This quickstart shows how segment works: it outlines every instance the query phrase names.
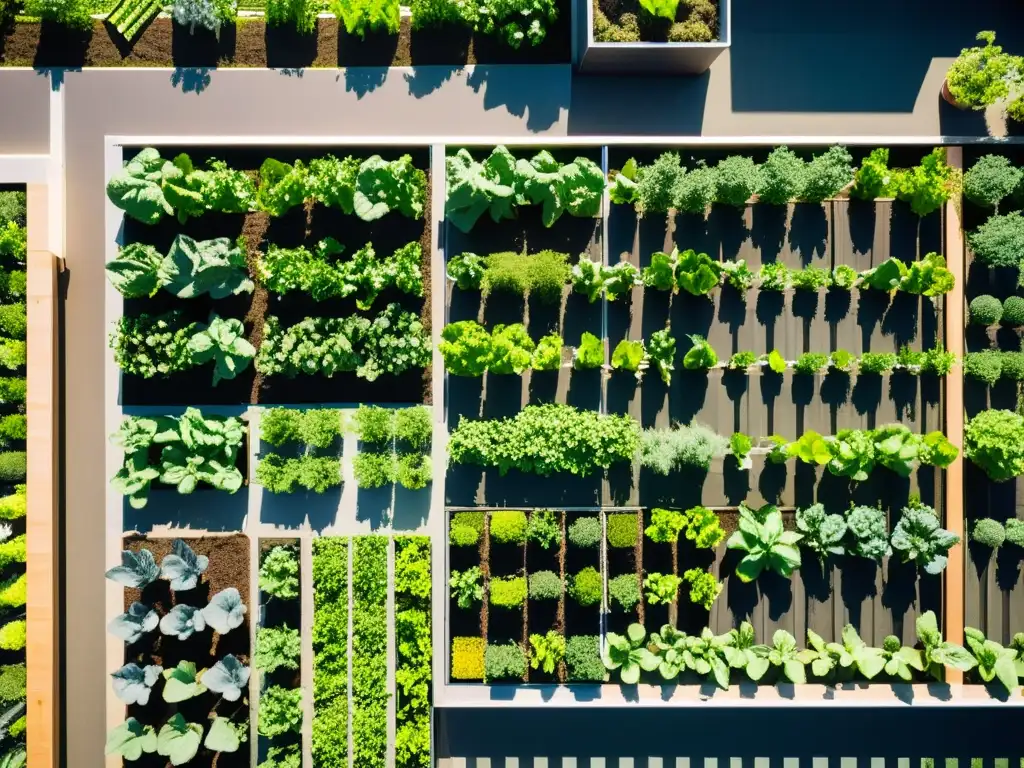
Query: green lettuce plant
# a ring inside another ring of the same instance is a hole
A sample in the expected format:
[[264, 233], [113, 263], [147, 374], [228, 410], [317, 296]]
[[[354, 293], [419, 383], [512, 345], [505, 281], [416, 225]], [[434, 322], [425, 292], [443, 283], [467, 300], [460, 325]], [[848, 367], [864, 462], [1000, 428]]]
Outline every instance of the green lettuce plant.
[[928, 611], [918, 616], [915, 624], [918, 639], [922, 647], [920, 654], [920, 665], [915, 667], [928, 672], [935, 680], [943, 681], [943, 667], [947, 666], [966, 672], [973, 668], [977, 663], [968, 650], [956, 644], [943, 640], [934, 611]]
[[967, 422], [964, 439], [964, 455], [982, 469], [992, 481], [1005, 481], [1024, 473], [1024, 417], [1007, 410], [992, 409], [981, 412]]
[[976, 663], [978, 676], [986, 683], [997, 681], [1003, 686], [1008, 694], [1016, 693], [1019, 685], [1017, 665], [1014, 663], [1018, 652], [1012, 648], [1006, 648], [991, 639], [987, 639], [981, 631], [972, 627], [966, 627], [964, 631], [967, 647]]
[[532, 649], [530, 656], [530, 664], [532, 669], [541, 669], [547, 674], [554, 674], [558, 664], [565, 658], [566, 641], [564, 636], [553, 630], [549, 631], [543, 635], [533, 633], [529, 638]]
[[675, 602], [682, 579], [672, 574], [651, 573], [643, 578], [644, 596], [648, 603], [652, 605], [663, 604], [670, 604]]
[[904, 562], [914, 562], [927, 573], [934, 575], [941, 573], [947, 565], [949, 549], [960, 542], [960, 538], [942, 527], [938, 518], [933, 509], [923, 506], [905, 508], [892, 533], [891, 542], [893, 549], [900, 553]]
[[646, 647], [646, 633], [642, 625], [634, 623], [629, 625], [625, 635], [609, 632], [607, 636], [602, 656], [603, 663], [609, 671], [619, 671], [619, 677], [623, 684], [632, 685], [639, 681], [641, 670], [650, 672], [658, 669], [659, 659]]
[[766, 505], [756, 512], [742, 504], [739, 509], [739, 528], [726, 543], [727, 548], [743, 551], [747, 553], [737, 566], [736, 573], [742, 582], [753, 582], [766, 568], [772, 570], [787, 578], [801, 565], [801, 557], [797, 544], [803, 538], [801, 534], [784, 530], [781, 512], [773, 505]]
[[811, 550], [822, 560], [831, 555], [843, 555], [846, 551], [843, 541], [847, 531], [847, 525], [842, 515], [826, 513], [824, 505], [819, 502], [809, 507], [797, 510], [795, 516], [797, 529], [803, 534], [802, 544]]
[[649, 358], [656, 366], [662, 381], [667, 385], [671, 383], [671, 375], [674, 368], [674, 360], [676, 349], [676, 340], [671, 335], [670, 329], [666, 328], [653, 332], [647, 343], [647, 353]]
[[847, 514], [846, 523], [853, 541], [850, 552], [859, 556], [879, 561], [884, 557], [891, 554], [886, 516], [884, 511], [878, 508], [863, 506], [858, 506], [852, 508]]
[[716, 579], [713, 574], [700, 568], [691, 568], [684, 572], [683, 579], [690, 584], [689, 598], [693, 604], [702, 606], [706, 610], [710, 611], [714, 601], [722, 591], [724, 584]]
[[592, 333], [582, 332], [580, 346], [573, 348], [573, 366], [578, 369], [590, 369], [602, 367], [604, 361], [604, 349], [602, 341]]

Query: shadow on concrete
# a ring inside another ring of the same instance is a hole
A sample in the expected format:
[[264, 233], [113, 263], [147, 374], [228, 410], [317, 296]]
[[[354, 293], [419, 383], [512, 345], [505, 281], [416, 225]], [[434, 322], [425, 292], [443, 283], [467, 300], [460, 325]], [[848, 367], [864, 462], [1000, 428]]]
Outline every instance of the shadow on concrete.
[[551, 65], [497, 66], [476, 65], [466, 78], [466, 83], [476, 94], [483, 90], [483, 106], [486, 111], [504, 107], [511, 115], [526, 120], [526, 129], [536, 132], [547, 130], [562, 118], [562, 113], [569, 109], [572, 90], [571, 65]]
[[[572, 85], [572, 96], [568, 122], [568, 134], [573, 135], [596, 134], [614, 135], [631, 134], [674, 135], [701, 135], [710, 73], [694, 77], [640, 78], [622, 77], [576, 78]], [[629, 108], [630, 104], [656, 104], [658, 109], [641, 111]]]
[[[732, 109], [737, 112], [912, 112], [933, 57], [955, 57], [962, 48], [973, 45], [977, 30], [996, 30], [998, 43], [1015, 52], [1024, 45], [1024, 25], [1020, 25], [1020, 6], [1004, 0], [982, 0], [971, 5], [968, 18], [952, 5], [946, 13], [929, 0], [905, 0], [897, 3], [875, 0], [858, 3], [821, 3], [814, 0], [780, 0], [766, 5], [758, 0], [732, 0], [733, 40], [730, 48]], [[984, 121], [978, 126], [980, 114], [960, 113], [952, 108], [941, 111], [943, 134], [985, 134]], [[856, 66], [833, 66], [821, 55], [826, 51], [840, 52], [856, 61]], [[963, 130], [947, 130], [947, 119], [967, 122]]]

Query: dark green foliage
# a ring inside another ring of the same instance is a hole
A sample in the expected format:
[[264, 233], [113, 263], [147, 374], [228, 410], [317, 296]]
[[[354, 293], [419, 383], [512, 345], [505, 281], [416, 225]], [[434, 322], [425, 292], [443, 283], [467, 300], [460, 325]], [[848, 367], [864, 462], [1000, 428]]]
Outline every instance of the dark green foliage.
[[641, 166], [638, 182], [638, 207], [644, 213], [665, 213], [673, 206], [673, 190], [684, 171], [681, 167], [679, 154], [675, 152], [665, 152], [651, 165]]
[[558, 575], [551, 571], [540, 571], [535, 573], [531, 573], [528, 578], [528, 592], [530, 600], [558, 600], [562, 594], [562, 580]]
[[631, 611], [640, 600], [640, 586], [636, 574], [623, 574], [610, 579], [608, 583], [609, 602], [612, 607], [621, 611]]
[[602, 535], [602, 528], [600, 520], [595, 517], [579, 517], [568, 526], [567, 533], [568, 541], [574, 546], [581, 548], [595, 548], [599, 545]]
[[1024, 298], [1017, 296], [1010, 296], [1003, 301], [1001, 323], [1006, 326], [1013, 327], [1024, 326]]
[[985, 265], [995, 267], [1018, 267], [1024, 257], [1024, 216], [1019, 212], [997, 215], [991, 217], [974, 231], [967, 235], [968, 244], [973, 251], [978, 262]]
[[991, 208], [998, 206], [1002, 200], [1014, 192], [1024, 175], [1021, 170], [1013, 166], [1008, 158], [998, 155], [987, 155], [982, 157], [964, 174], [963, 183], [964, 196], [978, 205]]
[[0, 484], [13, 484], [25, 481], [27, 466], [27, 454], [22, 451], [12, 451], [0, 453]]
[[521, 647], [517, 644], [510, 642], [503, 645], [494, 645], [488, 644], [485, 651], [485, 681], [502, 680], [520, 680], [524, 677], [526, 670], [526, 657]]
[[1004, 379], [1008, 379], [1014, 381], [1024, 381], [1024, 352], [1003, 352], [1000, 357], [1001, 367], [1000, 376]]
[[722, 203], [736, 207], [743, 207], [761, 185], [761, 177], [759, 168], [754, 162], [752, 158], [737, 155], [727, 157], [721, 160], [716, 167], [717, 177], [717, 190], [716, 201]]
[[804, 186], [801, 192], [801, 198], [810, 202], [820, 202], [836, 195], [854, 179], [854, 171], [852, 165], [852, 157], [846, 148], [838, 145], [829, 148], [826, 152], [816, 155], [806, 164]]
[[987, 326], [993, 325], [999, 322], [1002, 316], [1003, 310], [1001, 302], [993, 296], [989, 295], [981, 295], [976, 297], [971, 301], [969, 306], [971, 323], [978, 325]]
[[600, 604], [602, 597], [603, 587], [600, 573], [593, 567], [588, 566], [575, 575], [571, 577], [568, 591], [570, 596], [580, 605], [585, 607]]
[[799, 195], [804, 186], [805, 162], [785, 146], [774, 148], [761, 168], [761, 185], [758, 191], [760, 202], [777, 205], [784, 205]]
[[565, 657], [568, 673], [568, 679], [572, 682], [602, 682], [605, 678], [606, 672], [600, 656], [600, 639], [596, 636], [576, 636], [567, 639]]
[[608, 546], [615, 548], [632, 548], [636, 546], [638, 535], [637, 518], [635, 514], [608, 514], [607, 519], [607, 530]]
[[512, 252], [495, 253], [486, 257], [486, 268], [481, 286], [484, 296], [494, 291], [523, 296], [528, 295], [544, 303], [558, 303], [561, 299], [563, 287], [569, 280], [571, 268], [568, 263], [568, 254], [551, 251], [542, 251], [532, 255]]
[[348, 764], [348, 669], [347, 658], [348, 636], [348, 539], [342, 538], [320, 537], [313, 540], [313, 569], [314, 615], [313, 629], [314, 669], [313, 689], [314, 705], [312, 751], [314, 764], [328, 768], [345, 768]]

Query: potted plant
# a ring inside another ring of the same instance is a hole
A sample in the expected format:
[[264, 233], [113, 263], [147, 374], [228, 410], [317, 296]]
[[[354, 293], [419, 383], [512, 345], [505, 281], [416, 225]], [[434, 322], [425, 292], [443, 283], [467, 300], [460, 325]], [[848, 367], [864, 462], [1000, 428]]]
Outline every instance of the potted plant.
[[947, 102], [960, 109], [982, 109], [1010, 95], [1011, 88], [1021, 80], [1021, 73], [1024, 68], [1024, 59], [1003, 52], [1002, 47], [994, 44], [996, 34], [992, 31], [982, 31], [977, 34], [977, 39], [986, 45], [963, 49], [948, 71], [942, 89], [942, 96]]

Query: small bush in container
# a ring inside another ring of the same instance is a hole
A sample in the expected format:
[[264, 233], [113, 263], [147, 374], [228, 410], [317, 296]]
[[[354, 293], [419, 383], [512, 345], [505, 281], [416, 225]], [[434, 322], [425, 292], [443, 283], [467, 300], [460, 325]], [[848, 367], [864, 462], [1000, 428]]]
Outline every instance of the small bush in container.
[[1002, 546], [1006, 538], [1006, 530], [1003, 524], [996, 520], [989, 518], [977, 520], [971, 532], [971, 539], [979, 544], [995, 549]]
[[457, 637], [452, 639], [452, 679], [461, 680], [480, 680], [484, 678], [485, 667], [484, 660], [486, 643], [483, 638]]
[[501, 544], [511, 544], [520, 545], [526, 543], [528, 522], [525, 513], [521, 511], [506, 511], [491, 512], [489, 516], [489, 527], [491, 542]]
[[676, 601], [678, 589], [682, 581], [681, 578], [672, 574], [650, 573], [643, 580], [646, 600], [652, 605], [663, 604], [670, 604]]
[[430, 411], [422, 405], [408, 408], [403, 408], [396, 411], [394, 417], [394, 437], [399, 442], [405, 443], [413, 449], [422, 449], [428, 447], [432, 439], [432, 427]]
[[817, 155], [806, 165], [804, 185], [800, 195], [801, 199], [810, 202], [822, 202], [836, 195], [854, 180], [854, 171], [852, 165], [852, 157], [845, 147], [837, 145], [829, 148], [825, 153]]
[[569, 682], [601, 682], [605, 680], [606, 672], [600, 656], [600, 639], [596, 636], [578, 636], [568, 638], [566, 645], [565, 658]]
[[529, 575], [528, 580], [528, 594], [530, 600], [557, 600], [561, 598], [563, 586], [561, 578], [552, 571], [540, 571]]
[[1007, 110], [1007, 115], [1009, 119], [1019, 123], [1024, 123], [1024, 95], [1019, 96], [1008, 105]]
[[743, 208], [761, 185], [760, 170], [751, 157], [737, 156], [730, 156], [721, 160], [716, 167], [717, 181], [716, 201], [731, 206]]
[[601, 602], [603, 589], [601, 575], [595, 568], [588, 566], [572, 577], [569, 587], [569, 595], [581, 606], [586, 607], [596, 605]]
[[635, 574], [622, 574], [609, 580], [608, 587], [610, 605], [619, 610], [628, 612], [634, 608], [640, 600], [640, 589], [638, 580]]
[[704, 214], [709, 206], [714, 202], [717, 194], [718, 175], [714, 168], [707, 167], [704, 161], [699, 161], [696, 167], [683, 175], [679, 180], [674, 191], [674, 207], [681, 211], [698, 214]]
[[522, 648], [518, 644], [511, 642], [500, 645], [494, 645], [488, 644], [486, 647], [484, 665], [485, 673], [484, 677], [486, 681], [503, 680], [517, 680], [522, 679], [526, 672], [526, 658]]
[[1024, 216], [1019, 211], [1003, 215], [994, 215], [974, 231], [967, 234], [967, 241], [979, 263], [992, 267], [1019, 267], [1024, 256]]
[[481, 511], [461, 511], [453, 514], [451, 521], [451, 528], [462, 526], [471, 528], [479, 534], [483, 533], [485, 518], [485, 513]]
[[395, 411], [378, 406], [361, 405], [354, 414], [354, 420], [357, 434], [362, 442], [370, 444], [378, 444], [390, 442], [394, 436]]
[[948, 70], [943, 87], [943, 96], [953, 104], [962, 108], [982, 109], [1008, 96], [1011, 85], [1018, 76], [1021, 69], [1020, 58], [1004, 53], [1002, 47], [995, 45], [995, 33], [991, 31], [980, 31], [975, 38], [986, 44], [963, 49]]
[[1002, 200], [1012, 194], [1024, 176], [1024, 172], [1013, 166], [1009, 159], [1000, 155], [986, 155], [978, 160], [964, 175], [963, 182], [964, 195], [971, 201], [978, 205], [989, 208], [996, 208]]
[[964, 356], [963, 367], [965, 376], [978, 379], [991, 386], [995, 384], [1001, 376], [1003, 355], [998, 350], [984, 350], [980, 352], [969, 353]]
[[514, 576], [501, 578], [491, 578], [489, 585], [489, 605], [504, 608], [519, 608], [525, 602], [527, 594], [527, 585], [526, 578], [521, 576]]
[[424, 488], [431, 482], [432, 474], [432, 464], [430, 456], [419, 453], [406, 453], [398, 456], [397, 462], [395, 466], [395, 479], [403, 487], [409, 490], [419, 490]]
[[1000, 301], [996, 297], [989, 295], [981, 295], [976, 297], [971, 301], [969, 306], [971, 323], [983, 326], [990, 326], [999, 322], [1003, 313], [1003, 307]]
[[1019, 382], [1024, 380], [1024, 352], [1004, 352], [1000, 354], [1001, 362], [1001, 369], [1000, 374], [1001, 378]]
[[600, 544], [602, 533], [602, 527], [599, 519], [595, 517], [580, 517], [569, 525], [567, 532], [568, 541], [575, 547], [584, 548], [595, 548]]
[[637, 517], [633, 514], [610, 514], [607, 518], [607, 529], [608, 545], [613, 548], [632, 548], [636, 546], [638, 537]]
[[1024, 521], [1016, 519], [1010, 519], [1006, 521], [1005, 528], [1006, 537], [1005, 542], [1016, 546], [1024, 548]]
[[806, 162], [783, 145], [773, 150], [761, 167], [761, 185], [758, 191], [760, 201], [775, 205], [784, 205], [798, 196], [805, 185]]
[[1000, 321], [1002, 325], [1009, 327], [1019, 327], [1024, 326], [1024, 298], [1017, 296], [1011, 296], [1006, 298], [1002, 305], [1002, 315]]
[[395, 455], [390, 453], [358, 453], [353, 460], [353, 468], [356, 481], [359, 488], [368, 489], [376, 489], [394, 482], [396, 471]]

